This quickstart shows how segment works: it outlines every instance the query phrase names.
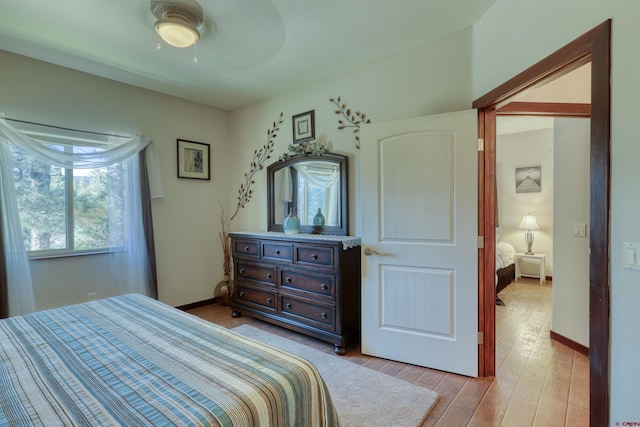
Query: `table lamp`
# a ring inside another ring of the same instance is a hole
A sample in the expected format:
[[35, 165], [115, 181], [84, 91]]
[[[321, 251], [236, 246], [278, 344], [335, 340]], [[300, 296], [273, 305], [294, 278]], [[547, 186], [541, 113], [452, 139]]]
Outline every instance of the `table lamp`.
[[535, 216], [529, 213], [523, 217], [523, 219], [519, 226], [519, 230], [520, 229], [528, 230], [525, 234], [525, 241], [527, 246], [527, 250], [526, 255], [533, 255], [532, 249], [532, 245], [534, 240], [534, 236], [531, 230], [540, 230], [536, 220]]

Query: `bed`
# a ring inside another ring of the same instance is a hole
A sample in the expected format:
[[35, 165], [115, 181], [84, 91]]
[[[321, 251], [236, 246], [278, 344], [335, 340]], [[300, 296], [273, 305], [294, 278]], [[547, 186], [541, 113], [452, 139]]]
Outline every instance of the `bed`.
[[516, 252], [514, 247], [510, 243], [498, 241], [496, 244], [495, 265], [496, 289], [496, 304], [500, 305], [504, 305], [504, 303], [497, 295], [515, 279], [515, 256]]
[[315, 367], [304, 359], [257, 342], [141, 295], [131, 294], [0, 320], [0, 425], [23, 426], [109, 425], [146, 426], [174, 425], [251, 426], [338, 425], [337, 415], [326, 387]]

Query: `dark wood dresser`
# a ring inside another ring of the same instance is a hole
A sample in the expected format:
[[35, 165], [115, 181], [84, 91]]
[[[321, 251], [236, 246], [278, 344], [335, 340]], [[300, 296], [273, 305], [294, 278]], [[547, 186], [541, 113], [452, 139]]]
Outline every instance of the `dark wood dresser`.
[[361, 276], [360, 239], [352, 236], [334, 236], [305, 234], [289, 235], [278, 232], [262, 232], [258, 233], [232, 232], [230, 236], [233, 254], [234, 283], [231, 308], [233, 317], [247, 315], [332, 343], [337, 354], [344, 354], [348, 343], [359, 340], [360, 332]]

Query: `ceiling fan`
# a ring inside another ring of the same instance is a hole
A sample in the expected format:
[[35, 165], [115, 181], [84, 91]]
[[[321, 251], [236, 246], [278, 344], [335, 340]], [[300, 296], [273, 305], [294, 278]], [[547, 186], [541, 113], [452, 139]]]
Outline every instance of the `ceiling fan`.
[[150, 0], [150, 8], [151, 12], [156, 18], [155, 29], [158, 35], [169, 45], [180, 48], [188, 47], [196, 44], [200, 38], [200, 33], [198, 29], [204, 22], [203, 10], [199, 4], [194, 0], [171, 1], [165, 0]]

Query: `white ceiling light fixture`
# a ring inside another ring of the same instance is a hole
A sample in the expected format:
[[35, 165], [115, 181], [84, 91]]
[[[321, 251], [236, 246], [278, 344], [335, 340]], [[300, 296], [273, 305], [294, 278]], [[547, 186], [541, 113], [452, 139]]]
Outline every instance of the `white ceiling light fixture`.
[[200, 38], [200, 34], [198, 28], [203, 22], [203, 12], [201, 6], [194, 0], [180, 1], [150, 0], [150, 8], [152, 13], [157, 19], [155, 26], [157, 34], [169, 45], [180, 48], [188, 47], [196, 44]]

